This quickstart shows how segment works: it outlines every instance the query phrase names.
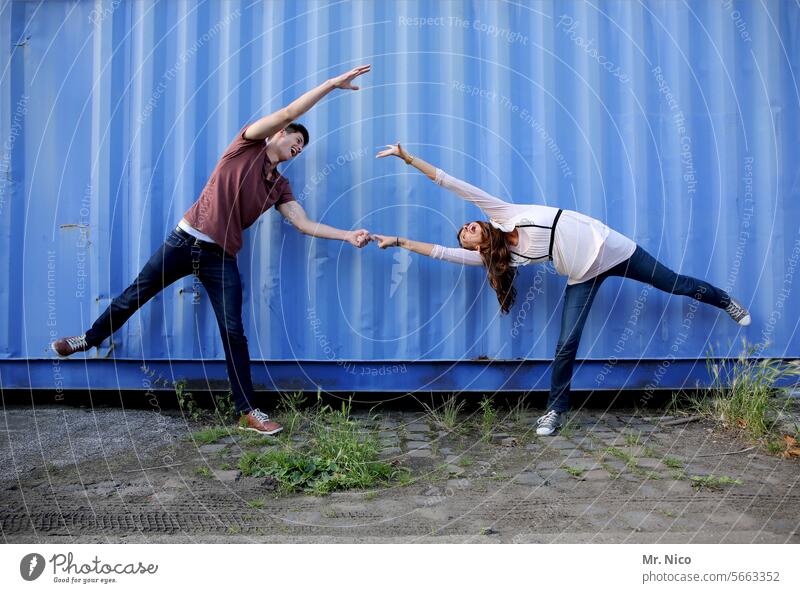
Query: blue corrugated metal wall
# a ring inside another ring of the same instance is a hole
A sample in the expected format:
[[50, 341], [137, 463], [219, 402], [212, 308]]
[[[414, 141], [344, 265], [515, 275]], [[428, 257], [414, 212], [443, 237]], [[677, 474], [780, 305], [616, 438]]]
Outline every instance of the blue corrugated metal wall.
[[[4, 2], [0, 16], [2, 50], [0, 218], [0, 370], [3, 387], [47, 386], [64, 376], [64, 386], [141, 387], [141, 371], [123, 372], [127, 360], [175, 371], [168, 361], [206, 360], [206, 364], [180, 362], [181, 374], [224, 378], [222, 346], [208, 300], [187, 278], [166, 290], [114, 336], [114, 345], [90, 356], [117, 361], [49, 363], [47, 345], [53, 335], [80, 333], [130, 281], [201, 190], [222, 150], [243, 124], [281, 106], [328, 77], [365, 61], [374, 64], [359, 93], [334, 93], [303, 118], [313, 137], [307, 151], [283, 169], [310, 216], [333, 226], [358, 227], [453, 245], [456, 227], [480, 213], [394, 161], [373, 159], [378, 146], [402, 139], [412, 152], [514, 203], [544, 203], [586, 212], [636, 240], [672, 269], [709, 280], [731, 291], [752, 308], [754, 324], [744, 331], [716, 310], [617, 279], [608, 280], [595, 302], [578, 356], [596, 361], [578, 371], [577, 387], [676, 386], [704, 377], [703, 360], [711, 343], [722, 356], [738, 352], [742, 338], [761, 345], [764, 356], [799, 357], [797, 268], [800, 257], [800, 90], [800, 7], [791, 2], [251, 2], [114, 2]], [[255, 370], [260, 385], [387, 389], [423, 386], [455, 388], [542, 387], [558, 333], [564, 280], [544, 267], [530, 266], [518, 278], [519, 304], [503, 319], [482, 273], [413, 255], [307, 239], [270, 211], [249, 231], [239, 262], [245, 285], [245, 313], [252, 358], [274, 362]], [[516, 377], [488, 375], [465, 363], [438, 368], [433, 362], [480, 358], [537, 361]], [[658, 377], [661, 360], [684, 360]], [[381, 361], [407, 363], [401, 374]], [[395, 380], [374, 379], [378, 372], [394, 374]], [[295, 367], [292, 360], [322, 362]]]

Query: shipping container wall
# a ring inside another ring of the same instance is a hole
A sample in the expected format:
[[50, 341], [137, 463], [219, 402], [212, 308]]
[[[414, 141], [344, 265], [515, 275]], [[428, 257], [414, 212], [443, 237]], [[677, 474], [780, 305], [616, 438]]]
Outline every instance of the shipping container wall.
[[[207, 296], [192, 277], [178, 281], [142, 308], [110, 341], [76, 361], [54, 362], [47, 345], [55, 336], [81, 333], [132, 280], [200, 193], [219, 156], [243, 125], [281, 107], [328, 78], [364, 62], [373, 64], [359, 92], [335, 91], [301, 119], [312, 135], [308, 148], [282, 170], [308, 215], [319, 222], [455, 246], [456, 231], [464, 222], [483, 218], [480, 211], [395, 159], [374, 159], [377, 149], [399, 140], [413, 153], [507, 201], [558, 206], [591, 215], [631, 238], [675, 271], [712, 281], [751, 307], [753, 324], [742, 329], [717, 309], [628, 280], [607, 279], [594, 302], [580, 348], [577, 387], [678, 386], [705, 378], [704, 358], [736, 356], [746, 339], [763, 357], [798, 357], [800, 226], [800, 8], [793, 2], [546, 2], [58, 1], [11, 1], [0, 12], [2, 52], [0, 211], [0, 386], [140, 387], [148, 365], [192, 378], [224, 378], [223, 347]], [[402, 251], [303, 237], [273, 209], [248, 230], [238, 262], [244, 285], [245, 328], [259, 385], [364, 389], [544, 387], [558, 334], [565, 281], [550, 265], [527, 266], [519, 273], [517, 305], [503, 317], [482, 268], [463, 267]], [[494, 375], [491, 360], [507, 366]]]

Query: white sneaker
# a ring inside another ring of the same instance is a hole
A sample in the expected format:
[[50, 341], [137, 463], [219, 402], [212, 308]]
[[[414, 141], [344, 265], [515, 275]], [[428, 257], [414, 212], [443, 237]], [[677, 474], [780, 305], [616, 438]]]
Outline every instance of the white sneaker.
[[737, 301], [731, 297], [730, 303], [725, 309], [732, 319], [742, 326], [748, 326], [751, 322], [751, 318], [748, 310]]
[[552, 410], [537, 419], [537, 429], [536, 431], [537, 435], [548, 436], [552, 435], [558, 428], [562, 426], [562, 421], [561, 414], [556, 411]]

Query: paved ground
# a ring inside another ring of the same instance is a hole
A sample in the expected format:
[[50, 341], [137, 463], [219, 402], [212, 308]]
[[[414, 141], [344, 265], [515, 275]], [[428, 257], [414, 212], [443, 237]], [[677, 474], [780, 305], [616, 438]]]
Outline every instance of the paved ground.
[[[177, 416], [144, 411], [47, 407], [37, 411], [8, 407], [0, 417], [0, 531], [5, 542], [430, 542], [800, 542], [800, 461], [779, 459], [757, 449], [733, 454], [753, 444], [700, 422], [668, 427], [627, 410], [577, 412], [573, 430], [554, 438], [536, 438], [532, 426], [536, 410], [497, 426], [490, 442], [481, 441], [476, 424], [465, 417], [460, 433], [438, 430], [422, 412], [385, 411], [366, 425], [379, 432], [386, 456], [412, 469], [412, 483], [368, 492], [342, 492], [323, 497], [300, 495], [279, 496], [270, 480], [241, 477], [234, 468], [243, 451], [271, 446], [242, 441], [236, 432], [211, 445], [197, 446], [188, 435], [200, 427]], [[699, 487], [691, 477], [713, 475], [735, 483]]]

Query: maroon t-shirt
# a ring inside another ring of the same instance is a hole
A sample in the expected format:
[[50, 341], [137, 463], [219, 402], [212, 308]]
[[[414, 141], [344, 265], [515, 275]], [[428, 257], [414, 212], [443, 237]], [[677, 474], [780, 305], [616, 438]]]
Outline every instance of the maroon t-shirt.
[[275, 170], [273, 182], [267, 179], [267, 171], [271, 162], [267, 155], [265, 140], [250, 140], [243, 136], [249, 124], [244, 126], [222, 156], [198, 199], [187, 211], [183, 217], [191, 226], [210, 237], [230, 255], [235, 256], [242, 246], [242, 232], [258, 219], [261, 214], [273, 206], [295, 200], [288, 181]]

